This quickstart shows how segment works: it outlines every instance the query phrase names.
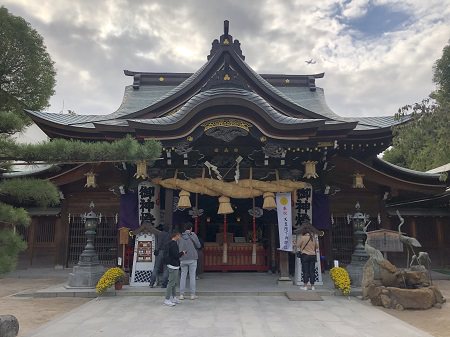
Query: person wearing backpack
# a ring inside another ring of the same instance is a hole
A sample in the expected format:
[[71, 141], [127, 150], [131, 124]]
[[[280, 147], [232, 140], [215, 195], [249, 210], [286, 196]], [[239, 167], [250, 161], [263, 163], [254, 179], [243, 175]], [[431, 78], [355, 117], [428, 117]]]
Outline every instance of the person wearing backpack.
[[169, 274], [165, 297], [163, 304], [170, 306], [174, 306], [180, 303], [179, 299], [176, 296], [176, 288], [178, 281], [179, 277], [180, 261], [180, 257], [186, 254], [186, 251], [180, 251], [177, 242], [181, 236], [180, 232], [174, 231], [171, 235], [171, 239], [164, 248], [164, 262], [167, 266]]
[[180, 239], [178, 243], [180, 250], [187, 252], [183, 255], [180, 260], [181, 271], [180, 290], [180, 300], [183, 300], [186, 286], [186, 281], [188, 273], [189, 275], [190, 291], [190, 295], [191, 300], [195, 300], [197, 298], [196, 293], [196, 274], [198, 255], [197, 249], [201, 249], [201, 245], [197, 236], [192, 230], [192, 223], [186, 223], [184, 227], [185, 230], [182, 234]]

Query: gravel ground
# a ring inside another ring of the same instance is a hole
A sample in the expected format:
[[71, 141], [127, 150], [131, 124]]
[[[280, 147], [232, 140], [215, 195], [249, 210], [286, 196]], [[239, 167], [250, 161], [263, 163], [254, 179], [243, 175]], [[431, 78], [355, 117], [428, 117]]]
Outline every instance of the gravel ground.
[[76, 298], [34, 298], [14, 297], [13, 294], [24, 291], [31, 291], [41, 289], [64, 282], [61, 278], [34, 279], [10, 277], [0, 278], [0, 314], [12, 314], [18, 318], [20, 326], [19, 337], [25, 336], [36, 329], [43, 324], [87, 302], [90, 299]]
[[448, 337], [450, 333], [450, 280], [439, 280], [434, 282], [442, 292], [443, 296], [447, 299], [447, 303], [445, 303], [441, 309], [432, 308], [428, 310], [410, 310], [400, 311], [382, 308], [382, 310], [389, 314], [410, 324], [437, 337]]

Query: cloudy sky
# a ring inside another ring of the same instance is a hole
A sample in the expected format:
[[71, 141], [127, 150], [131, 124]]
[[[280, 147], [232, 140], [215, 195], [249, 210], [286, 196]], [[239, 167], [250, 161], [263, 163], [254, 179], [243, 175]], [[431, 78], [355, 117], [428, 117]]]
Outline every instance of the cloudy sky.
[[[223, 34], [223, 19], [230, 19], [230, 34], [239, 39], [247, 62], [258, 72], [300, 74], [325, 72], [325, 78], [318, 81], [317, 85], [324, 88], [329, 105], [336, 113], [347, 116], [358, 115], [393, 115], [399, 107], [423, 99], [433, 90], [432, 67], [450, 38], [450, 0], [339, 0], [335, 1], [227, 0], [214, 1], [190, 0], [176, 1], [168, 0], [154, 1], [110, 0], [106, 1], [86, 0], [1, 0], [1, 4], [5, 6], [14, 14], [24, 17], [43, 37], [57, 68], [57, 86], [48, 111], [74, 110], [78, 114], [104, 114], [112, 112], [120, 105], [124, 85], [131, 84], [132, 78], [123, 75], [123, 69], [159, 72], [194, 72], [205, 62], [213, 39]], [[317, 63], [311, 66], [304, 62], [312, 57]]]

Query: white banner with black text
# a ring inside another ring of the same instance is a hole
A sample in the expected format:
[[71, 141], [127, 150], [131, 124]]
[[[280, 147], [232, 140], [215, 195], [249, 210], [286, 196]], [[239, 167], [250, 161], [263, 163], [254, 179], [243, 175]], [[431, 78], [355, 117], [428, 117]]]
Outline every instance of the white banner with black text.
[[292, 227], [292, 212], [291, 197], [291, 193], [276, 193], [276, 199], [278, 222], [279, 236], [280, 246], [279, 250], [292, 252], [293, 248]]

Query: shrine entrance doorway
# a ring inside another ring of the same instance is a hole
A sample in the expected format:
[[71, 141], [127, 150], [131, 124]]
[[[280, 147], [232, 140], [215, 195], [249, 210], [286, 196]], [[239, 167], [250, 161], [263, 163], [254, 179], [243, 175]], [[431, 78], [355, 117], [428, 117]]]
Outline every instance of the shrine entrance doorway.
[[203, 271], [267, 271], [271, 269], [276, 269], [277, 259], [276, 247], [278, 240], [276, 233], [276, 226], [277, 220], [276, 211], [263, 210], [260, 206], [262, 205], [262, 197], [255, 198], [255, 208], [252, 199], [232, 199], [231, 203], [234, 213], [226, 215], [216, 214], [219, 206], [217, 197], [199, 196], [198, 201], [198, 208], [202, 214], [195, 223], [198, 235], [204, 243], [203, 256]]

